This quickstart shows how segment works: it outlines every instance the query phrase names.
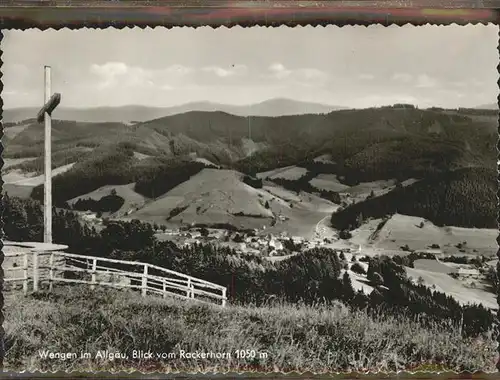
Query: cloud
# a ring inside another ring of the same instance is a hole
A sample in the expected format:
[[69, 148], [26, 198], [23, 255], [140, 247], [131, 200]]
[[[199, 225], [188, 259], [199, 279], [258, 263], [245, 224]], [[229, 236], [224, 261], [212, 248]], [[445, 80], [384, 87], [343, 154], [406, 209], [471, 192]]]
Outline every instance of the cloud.
[[107, 62], [103, 64], [92, 64], [90, 67], [90, 72], [98, 77], [99, 85], [99, 89], [117, 87], [157, 87], [167, 89], [172, 87], [170, 83], [180, 80], [193, 71], [192, 69], [178, 64], [169, 66], [161, 69], [145, 69], [141, 67], [134, 66], [130, 66], [122, 62]]
[[289, 79], [294, 82], [298, 84], [309, 85], [311, 81], [316, 82], [320, 82], [324, 81], [328, 78], [328, 74], [318, 69], [314, 68], [306, 68], [290, 69], [286, 68], [283, 64], [279, 63], [273, 63], [267, 68], [271, 73], [271, 77], [282, 80]]
[[325, 79], [329, 76], [326, 73], [318, 69], [310, 68], [305, 68], [296, 70], [297, 76], [302, 76], [306, 79], [314, 79], [312, 80], [319, 79]]
[[126, 74], [129, 69], [125, 63], [121, 62], [108, 62], [102, 65], [96, 64], [92, 64], [90, 68], [90, 72], [106, 78], [112, 77], [120, 75]]
[[375, 76], [371, 74], [367, 74], [363, 73], [358, 75], [358, 79], [362, 80], [366, 80], [366, 81], [375, 79]]
[[188, 67], [178, 64], [174, 64], [163, 69], [157, 70], [157, 71], [165, 73], [170, 75], [183, 76], [187, 75], [193, 72], [194, 71], [192, 68]]
[[486, 85], [487, 84], [483, 81], [475, 79], [472, 79], [471, 82], [472, 85], [477, 87], [481, 87]]
[[392, 76], [392, 80], [405, 83], [408, 83], [412, 81], [413, 77], [412, 75], [405, 73], [396, 73]]
[[416, 88], [432, 88], [437, 86], [437, 81], [433, 78], [426, 74], [421, 74], [415, 77], [407, 73], [395, 73], [392, 77], [393, 81], [399, 82], [407, 84], [414, 82]]
[[433, 78], [429, 76], [426, 74], [420, 74], [417, 78], [416, 83], [416, 87], [421, 88], [432, 88], [437, 86], [437, 81]]
[[275, 78], [281, 79], [289, 77], [292, 72], [291, 70], [286, 69], [284, 65], [280, 63], [274, 63], [269, 66], [269, 70]]
[[99, 83], [98, 85], [100, 89], [119, 86], [125, 86], [130, 87], [144, 84], [151, 83], [151, 73], [148, 71], [138, 67], [131, 67], [122, 62], [108, 62], [103, 64], [92, 64], [90, 67], [90, 72], [98, 77]]
[[248, 68], [244, 65], [233, 65], [229, 68], [224, 68], [217, 66], [210, 66], [202, 68], [202, 71], [212, 73], [219, 77], [226, 78], [226, 77], [230, 77], [238, 75], [242, 75], [246, 74]]
[[451, 85], [457, 87], [461, 88], [469, 86], [468, 85], [468, 83], [463, 81], [458, 81], [456, 82], [452, 82]]

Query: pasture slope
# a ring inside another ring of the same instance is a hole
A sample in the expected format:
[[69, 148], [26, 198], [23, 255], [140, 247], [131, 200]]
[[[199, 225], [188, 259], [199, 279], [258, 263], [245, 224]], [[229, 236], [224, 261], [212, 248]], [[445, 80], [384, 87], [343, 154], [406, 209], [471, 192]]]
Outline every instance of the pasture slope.
[[[302, 235], [311, 236], [315, 225], [322, 219], [333, 211], [337, 206], [330, 202], [312, 194], [300, 193], [299, 195], [271, 184], [265, 184], [260, 190], [243, 183], [243, 174], [232, 170], [220, 170], [206, 168], [158, 198], [147, 203], [140, 209], [127, 216], [126, 219], [137, 219], [159, 223], [192, 224], [230, 224], [238, 228], [253, 229], [261, 229], [265, 226], [267, 232], [287, 231], [293, 235]], [[274, 222], [275, 226], [271, 227]]]
[[[44, 183], [44, 174], [36, 175], [36, 173], [27, 173], [17, 169], [5, 173], [2, 177], [4, 182], [10, 184], [15, 184], [34, 187]], [[69, 164], [65, 165], [52, 169], [52, 177], [63, 173], [71, 169], [74, 163]]]
[[[418, 269], [419, 263], [415, 263], [416, 268], [411, 268], [405, 267], [407, 276], [412, 278], [415, 282], [421, 279], [423, 284], [432, 289], [446, 294], [451, 296], [460, 303], [464, 305], [466, 304], [479, 303], [486, 307], [494, 310], [498, 309], [498, 305], [495, 294], [486, 290], [483, 283], [477, 278], [473, 281], [467, 281], [463, 279], [454, 279], [444, 270], [437, 265], [434, 269], [428, 265], [426, 269]], [[474, 283], [473, 287], [470, 283]]]
[[[496, 239], [498, 232], [493, 229], [478, 229], [454, 227], [438, 227], [431, 222], [422, 218], [398, 214], [395, 214], [384, 223], [382, 219], [374, 219], [366, 222], [358, 228], [352, 231], [352, 237], [347, 242], [359, 247], [357, 255], [362, 256], [396, 255], [403, 256], [407, 254], [401, 247], [407, 245], [410, 250], [435, 252], [438, 256], [467, 256], [472, 257], [484, 255], [488, 257], [495, 255], [497, 248]], [[487, 289], [482, 275], [467, 276], [456, 279], [450, 276], [459, 266], [455, 264], [422, 259], [415, 261], [414, 268], [405, 267], [408, 276], [416, 281], [420, 278], [424, 285], [451, 296], [461, 303], [481, 303], [486, 307], [494, 309], [498, 308], [495, 294]], [[349, 273], [355, 286], [356, 282], [361, 282], [366, 289], [366, 285], [363, 281], [367, 277], [354, 273]], [[437, 244], [438, 248], [431, 249], [432, 244]], [[462, 267], [469, 268], [467, 264]]]
[[215, 223], [229, 223], [234, 222], [236, 216], [240, 215], [256, 219], [263, 219], [260, 224], [265, 223], [265, 219], [273, 218], [273, 212], [265, 207], [265, 202], [272, 202], [272, 196], [266, 192], [252, 187], [242, 182], [243, 175], [231, 170], [203, 169], [203, 170], [148, 204], [138, 211], [131, 214], [128, 218], [134, 218], [164, 223], [167, 219], [173, 222], [210, 224]]
[[113, 217], [120, 217], [126, 215], [128, 212], [139, 209], [145, 205], [148, 200], [149, 199], [134, 191], [135, 182], [124, 185], [111, 185], [100, 187], [99, 189], [72, 199], [68, 201], [68, 204], [73, 205], [80, 199], [90, 199], [98, 201], [103, 197], [109, 195], [113, 189], [116, 191], [116, 195], [124, 199], [124, 203], [120, 209], [112, 214]]
[[285, 167], [281, 167], [270, 171], [262, 172], [257, 174], [257, 178], [264, 179], [278, 179], [293, 180], [297, 180], [308, 172], [307, 169], [301, 167], [295, 166], [289, 166]]
[[[440, 227], [423, 218], [399, 214], [394, 214], [379, 228], [382, 219], [374, 219], [365, 223], [357, 229], [352, 231], [353, 236], [349, 241], [374, 251], [401, 251], [401, 247], [407, 245], [410, 250], [429, 250], [433, 244], [437, 244], [439, 250], [444, 254], [453, 254], [477, 256], [482, 255], [489, 256], [495, 254], [497, 250], [496, 238], [498, 234], [497, 230], [492, 229], [467, 228], [448, 226]], [[461, 247], [462, 253], [457, 247], [460, 243]]]
[[[44, 183], [44, 174], [37, 175], [35, 172], [26, 172], [20, 169], [8, 170], [8, 168], [23, 162], [29, 161], [31, 159], [12, 159], [7, 161], [7, 167], [2, 167], [2, 179], [4, 182], [2, 192], [7, 193], [11, 196], [13, 196], [25, 199], [30, 197], [33, 189], [38, 186]], [[52, 179], [56, 176], [64, 173], [73, 167], [74, 163], [63, 165], [52, 170]]]

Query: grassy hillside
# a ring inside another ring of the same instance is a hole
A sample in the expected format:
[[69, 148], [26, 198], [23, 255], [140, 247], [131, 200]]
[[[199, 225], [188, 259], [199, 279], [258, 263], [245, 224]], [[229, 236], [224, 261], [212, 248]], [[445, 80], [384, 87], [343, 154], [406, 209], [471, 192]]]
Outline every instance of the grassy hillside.
[[[84, 147], [74, 147], [72, 148], [62, 149], [53, 153], [51, 163], [53, 169], [69, 164], [84, 160], [92, 156], [92, 148]], [[9, 166], [9, 171], [14, 170], [20, 170], [23, 172], [41, 174], [44, 172], [44, 156], [39, 156], [39, 157], [22, 162]]]
[[[91, 207], [93, 202], [97, 202], [102, 201], [103, 198], [108, 197], [114, 193], [123, 200], [123, 203], [118, 210], [113, 211], [113, 216], [122, 216], [131, 210], [137, 208], [142, 207], [148, 199], [134, 191], [135, 183], [130, 183], [130, 184], [114, 186], [105, 186], [86, 194], [69, 200], [68, 203], [73, 206], [80, 201], [87, 201]], [[73, 208], [78, 209], [78, 206]], [[87, 200], [93, 200], [90, 202]]]
[[359, 227], [363, 220], [367, 218], [381, 218], [387, 215], [398, 213], [426, 218], [438, 226], [447, 225], [464, 227], [497, 228], [497, 171], [484, 168], [467, 168], [431, 176], [423, 180], [404, 187], [398, 187], [389, 193], [351, 205], [344, 209], [333, 214], [331, 220], [333, 226], [340, 229], [353, 229]]
[[[205, 169], [196, 173], [187, 171], [184, 167], [180, 167], [180, 174], [179, 181], [161, 181], [164, 195], [158, 198], [130, 216], [130, 218], [137, 218], [141, 220], [152, 220], [164, 222], [165, 220], [180, 221], [184, 223], [201, 223], [205, 224], [222, 223], [234, 223], [236, 215], [252, 217], [257, 219], [274, 217], [271, 210], [265, 208], [266, 201], [271, 202], [273, 197], [265, 191], [254, 188], [244, 183], [242, 174], [229, 170]], [[193, 168], [203, 168], [203, 164], [198, 163]], [[165, 175], [172, 176], [172, 171], [168, 170]], [[257, 224], [262, 225], [264, 221], [258, 219]]]
[[[491, 338], [464, 339], [455, 329], [437, 325], [425, 328], [403, 317], [396, 318], [383, 315], [371, 317], [362, 311], [350, 311], [341, 305], [329, 306], [278, 303], [269, 307], [239, 306], [219, 307], [153, 297], [142, 298], [138, 293], [116, 291], [109, 289], [96, 289], [90, 298], [88, 288], [62, 286], [53, 293], [38, 292], [26, 297], [12, 295], [7, 298], [4, 323], [6, 355], [4, 365], [7, 370], [67, 370], [69, 364], [73, 370], [82, 371], [108, 370], [177, 371], [252, 371], [267, 372], [276, 371], [321, 372], [378, 370], [383, 371], [412, 370], [494, 371], [496, 341]], [[130, 358], [133, 350], [151, 351], [155, 353], [208, 351], [233, 353], [232, 359], [202, 359], [195, 362], [177, 357], [166, 360], [139, 360]], [[128, 359], [102, 360], [72, 359], [68, 362], [40, 358], [38, 350], [58, 352], [91, 352], [94, 356], [99, 349], [128, 354]], [[235, 358], [234, 351], [243, 347], [268, 356], [252, 360]]]
[[488, 229], [468, 228], [448, 226], [439, 227], [424, 218], [398, 214], [394, 214], [388, 219], [384, 218], [367, 220], [358, 228], [352, 231], [352, 237], [349, 241], [367, 248], [363, 250], [365, 254], [374, 255], [381, 250], [388, 252], [401, 252], [402, 247], [406, 247], [410, 250], [424, 251], [433, 248], [447, 254], [452, 255], [463, 254], [475, 256], [484, 255], [488, 256], [496, 254], [498, 250], [497, 238], [499, 229], [494, 228]]

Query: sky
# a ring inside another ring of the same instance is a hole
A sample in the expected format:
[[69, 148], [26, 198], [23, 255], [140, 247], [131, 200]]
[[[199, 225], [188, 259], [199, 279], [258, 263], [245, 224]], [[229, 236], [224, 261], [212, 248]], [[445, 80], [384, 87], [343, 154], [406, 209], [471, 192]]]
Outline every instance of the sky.
[[165, 107], [198, 101], [243, 105], [256, 103], [274, 98], [286, 98], [339, 106], [360, 108], [401, 103], [410, 103], [420, 107], [473, 107], [497, 102], [498, 27], [494, 25], [470, 25], [464, 26], [368, 26], [287, 27], [219, 28], [157, 28], [54, 30], [5, 31], [1, 45], [3, 52], [3, 99], [5, 108], [43, 106], [44, 83], [43, 66], [52, 66], [52, 91], [62, 93], [61, 106], [82, 108], [107, 106], [142, 105]]

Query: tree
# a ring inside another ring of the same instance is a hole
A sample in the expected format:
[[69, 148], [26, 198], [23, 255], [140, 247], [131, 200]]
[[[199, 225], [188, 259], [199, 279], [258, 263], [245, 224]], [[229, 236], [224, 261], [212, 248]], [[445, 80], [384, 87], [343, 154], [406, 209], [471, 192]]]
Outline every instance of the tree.
[[342, 239], [346, 240], [351, 238], [352, 236], [352, 235], [349, 231], [345, 230], [341, 230], [339, 233], [340, 240], [341, 239]]
[[384, 284], [384, 280], [382, 276], [382, 275], [377, 272], [376, 271], [373, 275], [372, 282], [375, 286], [383, 285]]
[[363, 214], [361, 211], [361, 214], [360, 212], [356, 218], [356, 227], [358, 227], [362, 225], [364, 220]]
[[349, 272], [345, 272], [342, 279], [342, 295], [345, 301], [349, 302], [350, 301], [355, 297], [355, 292], [353, 288], [351, 279], [348, 273]]
[[236, 234], [233, 239], [233, 241], [237, 243], [241, 243], [244, 242], [244, 238], [240, 234]]
[[377, 258], [374, 258], [370, 260], [367, 273], [367, 279], [375, 285], [381, 285], [384, 283], [384, 279], [380, 273], [382, 270], [382, 265], [381, 260]]
[[28, 216], [26, 211], [22, 204], [15, 198], [11, 198], [5, 193], [3, 201], [3, 209], [4, 231], [5, 235], [9, 240], [18, 241], [22, 241], [26, 238], [28, 230]]
[[352, 271], [359, 274], [364, 275], [366, 274], [366, 272], [362, 265], [356, 262], [357, 263], [352, 264], [351, 267], [351, 271]]
[[495, 267], [489, 266], [485, 274], [485, 278], [487, 282], [488, 282], [495, 292], [496, 293], [498, 292], [499, 288], [499, 280], [497, 271]]
[[173, 139], [169, 141], [169, 145], [171, 153], [175, 156], [177, 155], [177, 151], [175, 146], [175, 142]]

